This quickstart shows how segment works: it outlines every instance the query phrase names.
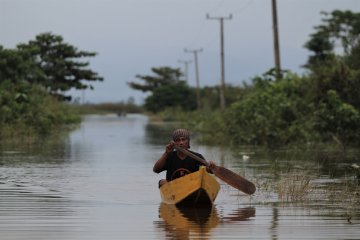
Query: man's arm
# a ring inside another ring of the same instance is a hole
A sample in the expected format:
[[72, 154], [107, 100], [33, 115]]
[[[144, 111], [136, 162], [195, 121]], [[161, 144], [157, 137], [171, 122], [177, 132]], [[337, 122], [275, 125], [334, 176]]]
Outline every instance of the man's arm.
[[162, 156], [158, 159], [153, 168], [153, 170], [155, 173], [159, 173], [162, 172], [165, 166], [167, 158], [169, 155], [169, 153], [165, 152], [164, 152]]
[[159, 159], [158, 159], [153, 168], [153, 170], [155, 173], [159, 173], [163, 171], [166, 164], [166, 161], [169, 155], [173, 152], [174, 146], [174, 142], [172, 141], [170, 141], [170, 143], [166, 145], [166, 147], [165, 151]]

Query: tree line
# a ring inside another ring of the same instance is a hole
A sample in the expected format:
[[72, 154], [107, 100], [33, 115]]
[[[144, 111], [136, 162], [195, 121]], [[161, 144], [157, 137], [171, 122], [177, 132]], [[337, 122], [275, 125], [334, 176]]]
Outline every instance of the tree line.
[[145, 109], [157, 113], [172, 109], [181, 110], [189, 114], [178, 116], [184, 119], [194, 131], [199, 131], [204, 139], [213, 139], [210, 141], [224, 141], [237, 144], [281, 145], [299, 142], [335, 142], [343, 147], [360, 144], [360, 14], [349, 11], [342, 11], [336, 10], [330, 13], [323, 13], [322, 23], [314, 28], [314, 32], [303, 46], [311, 52], [307, 61], [303, 66], [306, 71], [302, 76], [285, 70], [281, 70], [281, 78], [276, 79], [274, 68], [262, 75], [254, 77], [251, 82], [242, 86], [226, 86], [225, 97], [230, 106], [224, 111], [220, 111], [218, 106], [219, 92], [219, 87], [207, 87], [201, 89], [201, 97], [202, 109], [195, 114], [196, 104], [195, 89], [187, 85], [185, 81], [181, 80], [181, 70], [168, 67], [152, 68], [154, 75], [148, 76], [137, 75], [138, 80], [144, 81], [141, 84], [137, 81], [129, 82], [129, 86], [134, 89], [152, 93], [145, 99]]

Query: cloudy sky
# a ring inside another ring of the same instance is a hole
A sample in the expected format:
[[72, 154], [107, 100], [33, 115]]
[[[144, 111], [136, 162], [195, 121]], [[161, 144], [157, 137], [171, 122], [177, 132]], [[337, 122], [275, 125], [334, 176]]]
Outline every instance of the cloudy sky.
[[[200, 86], [214, 86], [220, 84], [220, 25], [218, 20], [210, 20], [206, 18], [206, 13], [213, 17], [227, 17], [232, 13], [232, 20], [224, 20], [225, 34], [225, 81], [234, 85], [239, 85], [255, 76], [260, 75], [274, 66], [271, 0], [0, 0], [0, 44], [6, 48], [14, 48], [17, 44], [27, 42], [40, 33], [49, 32], [63, 36], [65, 42], [75, 46], [80, 50], [94, 51], [99, 54], [90, 60], [90, 68], [105, 78], [104, 82], [94, 84], [95, 90], [77, 91], [72, 92], [74, 97], [84, 97], [85, 101], [94, 103], [127, 101], [130, 97], [134, 97], [137, 103], [141, 103], [145, 95], [128, 87], [127, 82], [136, 80], [135, 75], [150, 75], [152, 67], [167, 66], [184, 69], [184, 64], [178, 61], [193, 61], [189, 65], [189, 85], [196, 86], [193, 54], [184, 52], [185, 48], [192, 50], [202, 49], [198, 56]], [[360, 0], [277, 0], [281, 61], [282, 68], [301, 74], [303, 71], [300, 66], [306, 62], [309, 53], [303, 46], [313, 31], [314, 26], [321, 24], [321, 11], [330, 12], [336, 9], [360, 12]]]

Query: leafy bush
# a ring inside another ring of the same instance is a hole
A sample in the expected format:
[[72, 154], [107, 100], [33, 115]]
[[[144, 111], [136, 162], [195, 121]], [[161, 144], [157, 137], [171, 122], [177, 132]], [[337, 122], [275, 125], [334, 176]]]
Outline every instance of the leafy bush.
[[1, 131], [0, 138], [8, 137], [13, 135], [46, 134], [50, 132], [54, 129], [64, 124], [78, 123], [81, 119], [66, 103], [60, 102], [49, 95], [47, 91], [43, 87], [29, 83], [25, 81], [15, 84], [14, 84], [9, 81], [0, 82], [0, 117]]
[[253, 80], [254, 88], [252, 92], [244, 99], [233, 104], [226, 113], [225, 123], [227, 134], [231, 137], [233, 142], [237, 144], [263, 144], [267, 145], [284, 144], [294, 141], [307, 140], [311, 126], [310, 127], [308, 113], [313, 111], [313, 106], [306, 101], [306, 88], [307, 82], [293, 74], [289, 74], [279, 81], [273, 81], [265, 76], [263, 78], [258, 77]]
[[323, 140], [327, 141], [331, 139], [334, 139], [342, 144], [344, 144], [355, 141], [359, 142], [360, 136], [360, 112], [351, 105], [342, 101], [339, 96], [335, 90], [329, 90], [327, 93], [327, 97], [319, 105], [319, 107], [315, 113], [316, 118], [316, 122], [315, 126], [316, 130], [322, 133]]

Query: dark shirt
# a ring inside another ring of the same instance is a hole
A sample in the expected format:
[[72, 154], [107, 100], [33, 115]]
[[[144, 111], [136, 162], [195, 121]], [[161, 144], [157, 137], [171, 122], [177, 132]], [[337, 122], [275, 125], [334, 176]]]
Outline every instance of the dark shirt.
[[[166, 180], [170, 181], [183, 176], [190, 173], [195, 172], [199, 170], [200, 166], [203, 166], [203, 164], [196, 160], [188, 156], [186, 156], [186, 158], [182, 160], [178, 157], [176, 151], [173, 151], [168, 157], [165, 165], [163, 170], [162, 168], [162, 171], [166, 170]], [[195, 152], [190, 152], [198, 156], [203, 159], [205, 158], [200, 154]]]

